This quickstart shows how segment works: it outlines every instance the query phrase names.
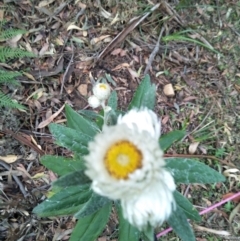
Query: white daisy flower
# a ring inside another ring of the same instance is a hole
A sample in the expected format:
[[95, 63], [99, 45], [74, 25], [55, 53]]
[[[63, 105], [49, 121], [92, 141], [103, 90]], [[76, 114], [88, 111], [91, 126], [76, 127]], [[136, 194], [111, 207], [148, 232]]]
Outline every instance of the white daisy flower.
[[109, 84], [105, 83], [96, 83], [93, 87], [93, 92], [94, 96], [96, 96], [100, 101], [104, 101], [107, 100], [110, 95], [111, 90]]
[[158, 140], [160, 135], [160, 123], [155, 113], [147, 109], [131, 110], [124, 116], [119, 118], [116, 126], [105, 126], [102, 132], [96, 135], [94, 141], [89, 143], [89, 154], [85, 157], [87, 170], [85, 174], [92, 179], [92, 188], [96, 193], [114, 200], [120, 200], [122, 205], [125, 218], [132, 224], [142, 230], [148, 224], [154, 226], [158, 226], [170, 216], [174, 203], [173, 193], [175, 186], [173, 178], [169, 172], [164, 168], [165, 162], [163, 158], [163, 153], [159, 146]]
[[93, 108], [98, 108], [101, 104], [100, 100], [95, 96], [93, 95], [89, 97], [88, 100], [89, 105]]

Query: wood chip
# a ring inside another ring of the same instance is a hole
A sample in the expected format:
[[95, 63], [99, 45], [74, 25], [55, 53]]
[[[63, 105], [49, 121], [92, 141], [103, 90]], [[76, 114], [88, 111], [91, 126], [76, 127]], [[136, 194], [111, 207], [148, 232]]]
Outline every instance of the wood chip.
[[167, 84], [166, 86], [165, 84], [163, 91], [165, 95], [169, 97], [173, 97], [175, 95], [174, 90], [172, 84]]
[[77, 88], [80, 94], [84, 96], [87, 96], [88, 92], [87, 91], [88, 85], [86, 84], [81, 84], [81, 86], [80, 84], [78, 88]]

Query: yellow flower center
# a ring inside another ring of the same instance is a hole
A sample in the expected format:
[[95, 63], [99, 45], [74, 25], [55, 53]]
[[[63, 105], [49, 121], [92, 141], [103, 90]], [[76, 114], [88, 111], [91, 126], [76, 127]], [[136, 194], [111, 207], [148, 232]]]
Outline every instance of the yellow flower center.
[[107, 89], [107, 85], [102, 83], [103, 84], [99, 84], [100, 89], [102, 89], [106, 90]]
[[110, 147], [107, 151], [104, 159], [105, 165], [110, 175], [117, 179], [127, 179], [129, 174], [133, 173], [136, 169], [138, 169], [142, 167], [142, 157], [143, 159], [142, 153], [136, 146], [128, 141], [124, 140], [125, 141], [121, 141], [117, 142]]

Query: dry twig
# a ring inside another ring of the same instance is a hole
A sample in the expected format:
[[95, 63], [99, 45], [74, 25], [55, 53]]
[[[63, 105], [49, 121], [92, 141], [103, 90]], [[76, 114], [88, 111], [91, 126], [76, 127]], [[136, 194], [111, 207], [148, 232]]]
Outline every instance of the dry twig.
[[163, 26], [158, 37], [158, 39], [156, 45], [151, 54], [149, 58], [149, 60], [144, 72], [144, 75], [146, 75], [151, 67], [153, 61], [156, 55], [159, 50], [160, 46], [160, 41], [162, 37], [163, 32], [165, 29]]

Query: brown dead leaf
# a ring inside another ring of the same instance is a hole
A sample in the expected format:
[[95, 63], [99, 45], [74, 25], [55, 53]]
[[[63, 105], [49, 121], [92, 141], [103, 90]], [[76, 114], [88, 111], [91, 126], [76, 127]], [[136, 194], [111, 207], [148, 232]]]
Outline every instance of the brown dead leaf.
[[84, 96], [87, 96], [88, 92], [87, 90], [88, 86], [87, 84], [81, 84], [81, 86], [80, 84], [78, 88], [77, 88], [80, 94]]
[[23, 175], [24, 175], [31, 179], [31, 176], [23, 165], [24, 164], [19, 163], [17, 169], [17, 170], [21, 171]]
[[90, 44], [93, 45], [98, 44], [96, 43], [100, 42], [105, 39], [111, 36], [109, 35], [105, 35], [91, 39]]
[[122, 50], [121, 48], [118, 48], [114, 49], [111, 53], [111, 55], [115, 55], [113, 56], [118, 55], [119, 55]]
[[183, 102], [189, 102], [189, 101], [198, 99], [198, 97], [193, 96], [189, 96], [185, 98], [184, 97]]
[[39, 56], [43, 56], [48, 50], [49, 48], [49, 44], [47, 43], [45, 43], [42, 48], [39, 52]]
[[[222, 200], [224, 200], [231, 197], [232, 196], [236, 194], [237, 193], [235, 193], [229, 192], [231, 193], [227, 193], [222, 196]], [[235, 203], [239, 203], [240, 201], [240, 196], [237, 197], [231, 200]]]
[[135, 78], [139, 78], [139, 74], [134, 70], [130, 68], [127, 68], [133, 79]]
[[37, 128], [42, 128], [46, 126], [51, 123], [54, 119], [55, 118], [59, 115], [65, 106], [65, 103], [59, 110], [47, 119], [43, 121], [39, 124]]
[[51, 171], [49, 170], [48, 172], [49, 178], [52, 182], [57, 180], [57, 176]]
[[167, 115], [163, 117], [161, 122], [162, 122], [163, 125], [165, 125], [168, 121], [170, 117]]
[[131, 67], [130, 66], [128, 63], [123, 63], [118, 65], [113, 69], [112, 70], [112, 71], [121, 70], [127, 68]]

